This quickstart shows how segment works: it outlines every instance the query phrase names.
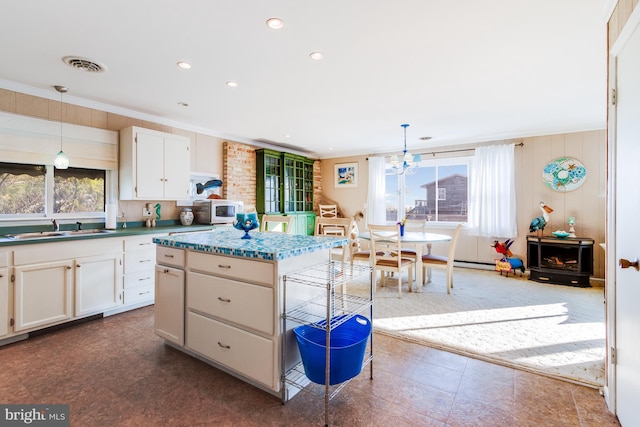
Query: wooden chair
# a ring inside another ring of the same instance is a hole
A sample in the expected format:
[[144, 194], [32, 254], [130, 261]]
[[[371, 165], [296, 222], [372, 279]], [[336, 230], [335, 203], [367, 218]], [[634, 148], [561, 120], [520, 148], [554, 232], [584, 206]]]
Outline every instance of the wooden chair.
[[452, 238], [449, 244], [448, 253], [446, 257], [442, 256], [433, 255], [429, 253], [422, 256], [423, 280], [423, 286], [425, 282], [425, 276], [428, 275], [428, 283], [431, 282], [431, 268], [434, 267], [446, 269], [446, 275], [447, 293], [450, 293], [453, 286], [453, 280], [452, 280], [455, 252], [457, 241], [463, 224], [458, 224], [452, 236]]
[[381, 281], [384, 282], [384, 272], [397, 273], [398, 292], [400, 297], [402, 297], [402, 272], [406, 267], [408, 270], [408, 274], [409, 292], [413, 287], [412, 260], [398, 256], [394, 256], [390, 251], [401, 252], [400, 229], [399, 225], [376, 225], [370, 224], [369, 226], [371, 249], [373, 259], [371, 264], [374, 270], [374, 275], [380, 270]]
[[[335, 237], [348, 236], [351, 238], [351, 232], [353, 228], [353, 218], [323, 218], [318, 216], [315, 220], [315, 227], [314, 236], [331, 236]], [[339, 248], [342, 262], [346, 262], [347, 258], [350, 253], [350, 243]]]
[[324, 205], [320, 204], [319, 207], [320, 217], [323, 218], [337, 218], [337, 205], [334, 204], [330, 205]]
[[[405, 220], [405, 226], [404, 228], [405, 232], [409, 231], [426, 232], [427, 220], [409, 219]], [[413, 263], [415, 268], [417, 260], [417, 253], [415, 248], [407, 247], [402, 247], [400, 252], [402, 257], [411, 259]]]
[[278, 232], [290, 234], [293, 234], [293, 224], [294, 216], [270, 215], [265, 214], [262, 218], [260, 225], [260, 232]]

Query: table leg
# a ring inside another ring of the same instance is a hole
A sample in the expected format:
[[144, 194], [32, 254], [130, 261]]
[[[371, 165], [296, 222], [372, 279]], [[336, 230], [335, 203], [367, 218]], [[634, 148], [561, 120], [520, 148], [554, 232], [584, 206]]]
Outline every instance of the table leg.
[[422, 292], [422, 250], [423, 244], [415, 244], [416, 252], [416, 264], [415, 262], [416, 273], [415, 275], [417, 284], [416, 285], [416, 292]]

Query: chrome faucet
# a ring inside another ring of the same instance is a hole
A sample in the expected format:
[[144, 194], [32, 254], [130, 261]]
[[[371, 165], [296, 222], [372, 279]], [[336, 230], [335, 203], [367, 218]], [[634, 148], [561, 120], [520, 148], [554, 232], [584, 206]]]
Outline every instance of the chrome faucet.
[[52, 220], [52, 221], [54, 229], [55, 232], [59, 231], [59, 225], [56, 220], [55, 218], [53, 219]]

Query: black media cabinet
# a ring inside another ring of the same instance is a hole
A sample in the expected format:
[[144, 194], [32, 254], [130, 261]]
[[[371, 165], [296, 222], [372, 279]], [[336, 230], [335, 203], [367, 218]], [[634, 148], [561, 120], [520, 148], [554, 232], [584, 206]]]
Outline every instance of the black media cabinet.
[[527, 235], [527, 266], [530, 271], [530, 279], [538, 282], [585, 287], [590, 287], [590, 277], [593, 273], [593, 250], [594, 240], [590, 238], [583, 238], [579, 237], [571, 238], [540, 237]]

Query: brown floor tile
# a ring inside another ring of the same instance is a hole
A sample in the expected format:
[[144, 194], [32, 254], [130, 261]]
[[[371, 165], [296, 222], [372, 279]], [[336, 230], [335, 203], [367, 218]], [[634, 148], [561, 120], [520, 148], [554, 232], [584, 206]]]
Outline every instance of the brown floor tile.
[[[300, 427], [325, 425], [324, 387], [313, 383], [283, 405], [278, 398], [167, 345], [153, 333], [153, 306], [47, 333], [0, 348], [0, 403], [64, 403], [70, 405], [71, 426], [175, 426], [186, 427], [253, 426]], [[331, 426], [423, 426], [432, 427], [485, 426], [586, 427], [607, 425], [620, 426], [616, 418], [610, 414], [597, 390], [521, 371], [446, 352], [375, 333], [374, 339], [373, 381], [368, 366], [329, 403], [329, 421]]]

